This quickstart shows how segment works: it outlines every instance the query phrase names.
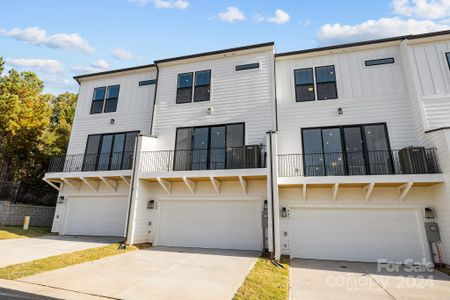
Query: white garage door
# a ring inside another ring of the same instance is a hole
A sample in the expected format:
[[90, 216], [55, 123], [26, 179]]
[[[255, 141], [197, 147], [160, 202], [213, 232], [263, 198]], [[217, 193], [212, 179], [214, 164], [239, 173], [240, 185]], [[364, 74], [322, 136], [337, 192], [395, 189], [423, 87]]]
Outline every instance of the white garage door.
[[290, 210], [290, 257], [301, 258], [341, 260], [375, 262], [379, 259], [385, 259], [392, 262], [403, 262], [407, 259], [411, 259], [415, 262], [421, 262], [426, 257], [420, 231], [420, 223], [415, 209], [359, 209], [337, 208], [330, 209], [322, 208], [295, 208]]
[[66, 217], [64, 234], [69, 235], [107, 236], [112, 236], [123, 237], [125, 234], [126, 218], [128, 206], [127, 197], [69, 197], [69, 205]]
[[168, 200], [160, 202], [160, 211], [157, 241], [158, 245], [188, 247], [227, 249], [248, 250], [262, 250], [262, 245], [261, 205], [259, 201], [211, 201], [207, 200], [191, 201], [178, 201]]

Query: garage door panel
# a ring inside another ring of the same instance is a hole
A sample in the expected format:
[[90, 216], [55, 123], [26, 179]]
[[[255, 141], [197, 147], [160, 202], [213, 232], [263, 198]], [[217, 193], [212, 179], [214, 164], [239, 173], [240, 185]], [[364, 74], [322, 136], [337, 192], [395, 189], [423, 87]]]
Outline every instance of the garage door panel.
[[158, 235], [157, 241], [158, 245], [189, 247], [229, 249], [250, 250], [262, 250], [262, 229], [260, 208], [257, 201], [211, 201], [203, 200], [201, 201], [161, 201], [160, 208]]
[[289, 221], [291, 234], [290, 251], [292, 257], [304, 258], [346, 260], [375, 262], [379, 259], [386, 259], [390, 261], [403, 261], [408, 258], [418, 262], [425, 258], [418, 222], [416, 210], [412, 209], [379, 209], [319, 208], [295, 208], [291, 210]]
[[69, 206], [66, 217], [64, 234], [71, 235], [111, 236], [123, 237], [125, 232], [126, 217], [128, 204], [127, 197], [71, 197], [69, 200]]

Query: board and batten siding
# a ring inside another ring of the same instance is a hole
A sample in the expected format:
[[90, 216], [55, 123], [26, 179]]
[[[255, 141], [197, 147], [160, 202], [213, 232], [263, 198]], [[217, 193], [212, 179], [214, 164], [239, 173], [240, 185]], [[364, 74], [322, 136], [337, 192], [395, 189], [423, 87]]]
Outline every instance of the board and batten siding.
[[[154, 102], [154, 94], [155, 84], [151, 85], [139, 86], [139, 81], [154, 79], [156, 78], [156, 71], [146, 69], [130, 74], [125, 74], [98, 79], [83, 80], [80, 86], [76, 111], [67, 154], [72, 155], [83, 154], [85, 150], [88, 135], [129, 131], [139, 131], [145, 134], [149, 134], [150, 130], [153, 106]], [[94, 89], [98, 87], [115, 85], [120, 84], [118, 103], [116, 112], [95, 114], [90, 115], [90, 111]], [[114, 119], [114, 124], [110, 124], [110, 119]]]
[[[301, 153], [301, 128], [386, 122], [392, 149], [399, 149], [406, 146], [419, 145], [413, 113], [409, 99], [401, 63], [401, 59], [398, 47], [387, 47], [375, 49], [354, 51], [336, 54], [319, 54], [307, 57], [277, 58], [276, 65], [276, 78], [279, 128], [278, 147], [280, 154]], [[294, 69], [328, 66], [326, 65], [335, 65], [338, 99], [316, 101], [296, 102], [295, 96], [294, 75]], [[367, 67], [364, 65], [365, 60], [386, 58], [394, 57], [395, 63], [391, 64]], [[343, 115], [337, 115], [338, 107], [343, 109]]]
[[450, 40], [445, 41], [424, 43], [409, 45], [410, 57], [413, 68], [412, 69], [413, 74], [417, 80], [417, 92], [421, 102], [426, 126], [425, 130], [429, 130], [444, 127], [450, 126], [450, 69], [448, 65], [445, 53], [450, 51]]
[[[255, 53], [200, 61], [159, 67], [159, 80], [155, 110], [153, 135], [157, 135], [158, 141], [155, 150], [169, 150], [174, 149], [175, 142], [176, 128], [213, 125], [245, 122], [245, 141], [246, 145], [255, 144], [265, 144], [265, 133], [274, 128], [274, 110], [273, 53], [269, 51]], [[180, 73], [192, 72], [211, 69], [211, 84], [210, 101], [176, 104], [177, 80]], [[234, 70], [237, 65], [250, 63], [259, 63], [261, 68], [241, 71]], [[208, 108], [212, 108], [212, 114], [207, 113]]]

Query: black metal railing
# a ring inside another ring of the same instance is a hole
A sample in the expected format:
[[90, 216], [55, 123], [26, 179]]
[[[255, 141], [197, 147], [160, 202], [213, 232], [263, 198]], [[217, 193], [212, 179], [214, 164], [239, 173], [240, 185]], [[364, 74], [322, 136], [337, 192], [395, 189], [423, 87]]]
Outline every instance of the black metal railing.
[[411, 147], [400, 150], [390, 150], [359, 152], [346, 152], [299, 154], [290, 154], [278, 155], [278, 175], [281, 177], [304, 176], [343, 176], [366, 175], [414, 174], [421, 174], [440, 173], [436, 155], [436, 148], [428, 149], [420, 147]]
[[96, 154], [84, 154], [60, 156], [53, 156], [50, 161], [48, 172], [72, 172], [95, 171], [122, 170], [128, 170], [132, 169], [134, 151], [125, 151], [123, 152], [102, 153]]
[[150, 151], [142, 153], [141, 166], [141, 172], [147, 172], [183, 171], [190, 170], [209, 170], [232, 169], [261, 168], [266, 168], [266, 155], [265, 146], [259, 145], [249, 145], [240, 147], [218, 148], [204, 149], [172, 150]]

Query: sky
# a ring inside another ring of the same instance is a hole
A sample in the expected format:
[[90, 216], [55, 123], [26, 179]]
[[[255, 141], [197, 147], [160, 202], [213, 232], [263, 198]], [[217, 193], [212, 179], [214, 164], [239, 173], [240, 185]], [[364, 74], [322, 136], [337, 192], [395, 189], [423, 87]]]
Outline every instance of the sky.
[[274, 41], [277, 53], [343, 43], [450, 29], [450, 0], [323, 0], [319, 1], [297, 0], [83, 0], [0, 0], [0, 55], [5, 59], [5, 72], [11, 68], [35, 71], [45, 82], [45, 92], [57, 94], [67, 91], [77, 92], [78, 86], [72, 77], [76, 75], [153, 63], [154, 60], [259, 43]]

